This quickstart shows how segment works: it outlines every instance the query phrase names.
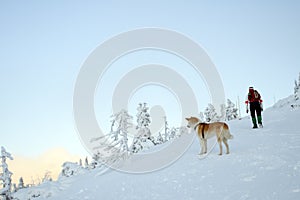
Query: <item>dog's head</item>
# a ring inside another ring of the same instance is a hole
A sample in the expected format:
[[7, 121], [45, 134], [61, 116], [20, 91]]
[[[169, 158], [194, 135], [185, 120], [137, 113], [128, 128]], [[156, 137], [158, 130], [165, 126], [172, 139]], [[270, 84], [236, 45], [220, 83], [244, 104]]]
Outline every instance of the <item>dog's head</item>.
[[193, 128], [196, 124], [200, 122], [201, 121], [197, 118], [195, 117], [191, 117], [189, 118], [185, 118], [188, 122], [187, 127], [189, 128]]

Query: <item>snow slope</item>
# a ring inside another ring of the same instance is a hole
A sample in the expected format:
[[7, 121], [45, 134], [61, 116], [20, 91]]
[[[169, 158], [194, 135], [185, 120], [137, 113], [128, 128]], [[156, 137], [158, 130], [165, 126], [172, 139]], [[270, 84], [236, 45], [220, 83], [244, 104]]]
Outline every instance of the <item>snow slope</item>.
[[283, 101], [282, 103], [266, 110], [263, 117], [265, 128], [252, 130], [252, 126], [249, 118], [228, 122], [234, 139], [229, 141], [231, 153], [228, 155], [218, 156], [218, 147], [214, 148], [212, 152], [203, 160], [197, 157], [200, 147], [197, 139], [182, 157], [172, 165], [162, 170], [145, 174], [130, 174], [109, 170], [102, 175], [99, 169], [87, 171], [82, 174], [68, 178], [62, 178], [55, 182], [48, 182], [36, 187], [21, 190], [14, 195], [20, 199], [27, 199], [34, 194], [39, 197], [30, 199], [81, 199], [143, 200], [154, 199], [192, 199], [228, 199], [232, 200], [241, 199], [269, 199], [274, 200], [278, 199], [291, 200], [300, 199], [300, 108], [293, 109]]

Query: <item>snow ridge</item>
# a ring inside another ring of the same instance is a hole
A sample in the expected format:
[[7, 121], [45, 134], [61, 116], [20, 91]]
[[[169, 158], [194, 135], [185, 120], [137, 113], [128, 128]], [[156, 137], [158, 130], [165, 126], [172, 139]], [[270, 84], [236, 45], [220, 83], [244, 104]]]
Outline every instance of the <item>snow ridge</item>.
[[[300, 114], [300, 109], [291, 108], [291, 104], [297, 103], [292, 96], [282, 100], [264, 112], [263, 118], [265, 127], [261, 129], [252, 130], [249, 117], [228, 122], [235, 139], [230, 142], [231, 154], [218, 157], [218, 148], [213, 149], [211, 153], [201, 160], [197, 157], [200, 147], [199, 143], [196, 138], [189, 150], [176, 162], [170, 166], [156, 172], [140, 174], [131, 174], [110, 170], [103, 173], [102, 169], [87, 170], [83, 173], [70, 177], [61, 177], [57, 182], [47, 182], [36, 187], [22, 189], [13, 195], [19, 199], [74, 199], [110, 199], [114, 200], [171, 199], [228, 199], [232, 200], [239, 199], [281, 199], [290, 200], [299, 199], [300, 195], [300, 126], [299, 122]], [[208, 142], [212, 145], [216, 142], [214, 138]]]

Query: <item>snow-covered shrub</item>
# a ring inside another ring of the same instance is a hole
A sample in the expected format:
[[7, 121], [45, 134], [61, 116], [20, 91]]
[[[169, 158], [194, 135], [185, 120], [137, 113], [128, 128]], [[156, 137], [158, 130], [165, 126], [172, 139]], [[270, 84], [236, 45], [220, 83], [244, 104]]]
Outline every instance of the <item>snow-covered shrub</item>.
[[183, 135], [188, 133], [188, 128], [186, 126], [183, 126], [179, 127], [172, 127], [168, 132], [168, 141], [171, 140], [178, 138]]
[[145, 147], [147, 140], [149, 140], [153, 142], [155, 145], [154, 139], [151, 135], [150, 129], [147, 127], [143, 127], [139, 129], [136, 136], [134, 138], [130, 149], [131, 153], [137, 153], [145, 148]]
[[69, 162], [64, 162], [62, 166], [62, 170], [59, 176], [60, 177], [68, 177], [73, 176], [79, 174], [82, 170], [83, 168], [79, 165], [77, 163]]
[[42, 179], [42, 183], [50, 181], [52, 181], [51, 172], [50, 171], [46, 171]]
[[100, 160], [101, 160], [100, 157], [100, 153], [95, 153], [92, 158], [92, 160], [89, 166], [90, 169], [94, 169], [98, 167], [102, 166], [102, 164]]
[[169, 136], [168, 140], [171, 140], [176, 138], [177, 137], [178, 129], [174, 127], [173, 126], [170, 130]]

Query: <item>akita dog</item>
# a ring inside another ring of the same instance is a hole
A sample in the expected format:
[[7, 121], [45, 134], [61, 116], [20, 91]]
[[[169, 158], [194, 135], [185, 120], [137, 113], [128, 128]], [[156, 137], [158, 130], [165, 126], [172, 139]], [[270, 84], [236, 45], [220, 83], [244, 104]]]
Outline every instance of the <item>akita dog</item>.
[[190, 128], [197, 133], [198, 136], [201, 144], [201, 150], [200, 155], [207, 153], [207, 139], [211, 138], [211, 137], [215, 136], [217, 137], [217, 141], [219, 145], [220, 151], [219, 155], [222, 155], [222, 142], [225, 144], [226, 148], [226, 153], [229, 154], [229, 150], [228, 139], [233, 139], [233, 137], [230, 133], [229, 128], [227, 124], [223, 122], [205, 123], [201, 123], [199, 119], [195, 117], [185, 118], [189, 122], [188, 123], [187, 127]]

